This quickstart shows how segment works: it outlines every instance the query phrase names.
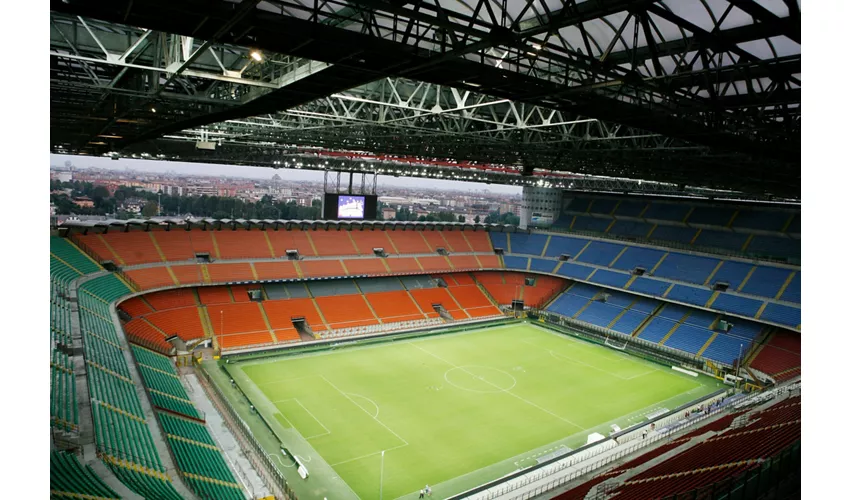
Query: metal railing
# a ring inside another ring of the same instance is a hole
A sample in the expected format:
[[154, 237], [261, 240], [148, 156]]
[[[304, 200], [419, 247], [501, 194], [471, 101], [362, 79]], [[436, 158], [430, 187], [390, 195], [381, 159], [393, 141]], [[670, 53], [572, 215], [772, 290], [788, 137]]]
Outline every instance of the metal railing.
[[[590, 455], [579, 453], [554, 467], [528, 474], [519, 481], [515, 481], [500, 488], [485, 490], [467, 497], [462, 495], [452, 498], [473, 498], [477, 500], [488, 500], [500, 497], [526, 487], [547, 477], [553, 476], [577, 464], [593, 461], [579, 469], [545, 483], [537, 486], [530, 490], [517, 495], [508, 497], [511, 500], [532, 498], [572, 481], [632, 454], [638, 450], [660, 442], [674, 442], [679, 432], [712, 417], [716, 417], [719, 413], [710, 414], [706, 414], [687, 420], [676, 426], [656, 435], [643, 439], [635, 439], [633, 444], [621, 449], [617, 446], [607, 448], [599, 446], [598, 451]], [[594, 457], [616, 448], [616, 452], [599, 460], [592, 461]], [[590, 448], [587, 452], [593, 452]]]
[[213, 404], [222, 416], [225, 423], [236, 438], [240, 441], [240, 445], [246, 450], [250, 449], [255, 453], [244, 453], [254, 468], [261, 477], [270, 490], [275, 490], [275, 496], [292, 500], [297, 500], [297, 496], [290, 487], [283, 474], [273, 462], [267, 451], [259, 443], [248, 425], [238, 414], [204, 368], [198, 368], [194, 370], [202, 387]]

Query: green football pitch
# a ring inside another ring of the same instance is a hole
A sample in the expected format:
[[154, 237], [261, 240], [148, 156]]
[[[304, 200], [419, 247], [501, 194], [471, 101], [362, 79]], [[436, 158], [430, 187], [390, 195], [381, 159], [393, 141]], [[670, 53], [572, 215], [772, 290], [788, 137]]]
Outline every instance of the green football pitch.
[[[310, 471], [308, 498], [417, 498], [419, 489], [431, 484], [434, 498], [444, 498], [536, 463], [538, 459], [584, 445], [590, 432], [609, 433], [611, 423], [624, 428], [645, 419], [647, 414], [666, 408], [671, 409], [719, 389], [713, 378], [685, 376], [663, 366], [529, 324], [512, 325], [285, 357], [239, 362], [229, 365], [233, 377], [282, 442]], [[275, 455], [283, 467], [292, 467], [290, 461]]]

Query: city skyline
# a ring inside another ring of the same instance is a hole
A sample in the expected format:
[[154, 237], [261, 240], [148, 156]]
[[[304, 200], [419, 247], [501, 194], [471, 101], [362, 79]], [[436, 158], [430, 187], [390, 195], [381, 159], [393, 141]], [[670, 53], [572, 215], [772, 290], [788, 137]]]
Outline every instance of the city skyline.
[[[260, 167], [201, 163], [123, 158], [116, 160], [109, 158], [51, 154], [51, 166], [63, 166], [67, 160], [77, 169], [96, 168], [120, 171], [129, 168], [137, 172], [165, 174], [163, 173], [174, 172], [180, 175], [240, 177], [259, 180], [270, 180], [276, 173], [284, 180], [298, 181], [323, 182], [324, 171], [318, 170]], [[442, 190], [482, 192], [486, 190], [492, 193], [511, 195], [520, 195], [523, 189], [518, 186], [480, 183], [476, 182], [379, 175], [378, 180], [379, 195], [382, 186]]]

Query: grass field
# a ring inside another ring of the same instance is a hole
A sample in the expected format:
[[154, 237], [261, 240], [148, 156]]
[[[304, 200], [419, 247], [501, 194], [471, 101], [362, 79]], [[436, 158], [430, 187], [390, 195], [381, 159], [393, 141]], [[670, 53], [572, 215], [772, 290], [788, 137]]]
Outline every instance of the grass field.
[[540, 457], [565, 447], [573, 449], [585, 444], [589, 432], [609, 433], [612, 422], [626, 428], [657, 408], [674, 408], [718, 389], [713, 379], [687, 377], [662, 366], [526, 324], [294, 356], [230, 364], [232, 375], [284, 444], [304, 461], [310, 471], [311, 497], [379, 499], [381, 483], [381, 453], [384, 449], [383, 498], [415, 498], [426, 483], [432, 486], [435, 498], [444, 498], [534, 463]]

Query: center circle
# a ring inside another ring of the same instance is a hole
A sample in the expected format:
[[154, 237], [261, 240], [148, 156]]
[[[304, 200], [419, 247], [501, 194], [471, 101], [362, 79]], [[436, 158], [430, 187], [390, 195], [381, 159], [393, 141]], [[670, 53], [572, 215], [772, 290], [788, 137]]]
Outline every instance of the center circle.
[[471, 392], [483, 394], [505, 392], [510, 390], [517, 385], [516, 379], [510, 374], [500, 369], [485, 366], [475, 365], [466, 365], [448, 369], [443, 376], [447, 383], [459, 389]]

